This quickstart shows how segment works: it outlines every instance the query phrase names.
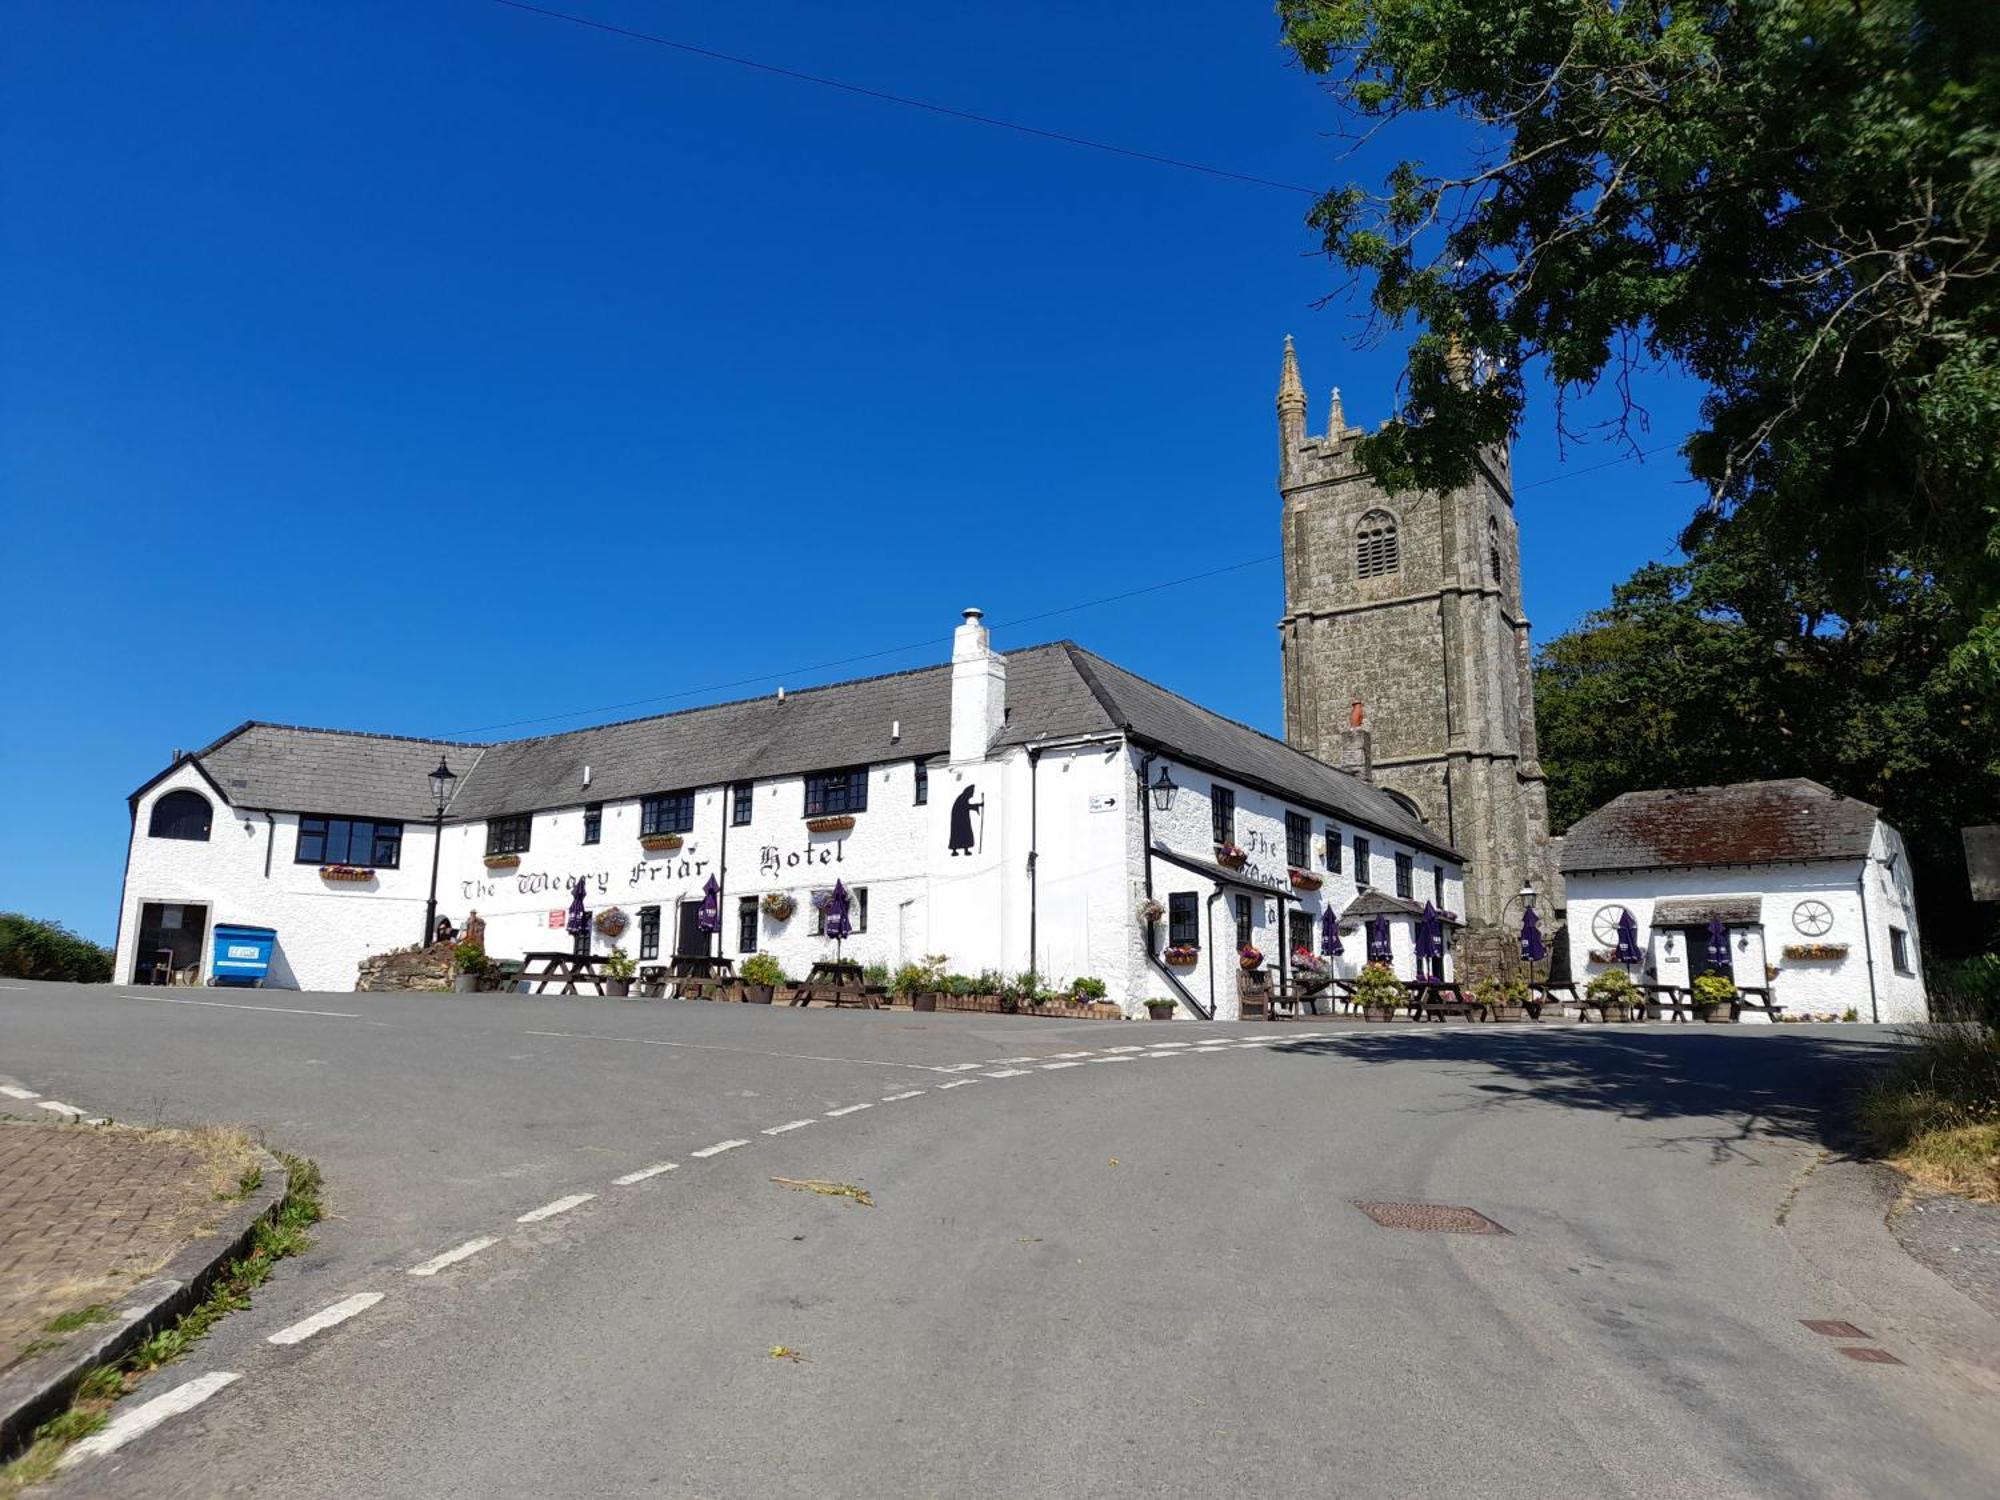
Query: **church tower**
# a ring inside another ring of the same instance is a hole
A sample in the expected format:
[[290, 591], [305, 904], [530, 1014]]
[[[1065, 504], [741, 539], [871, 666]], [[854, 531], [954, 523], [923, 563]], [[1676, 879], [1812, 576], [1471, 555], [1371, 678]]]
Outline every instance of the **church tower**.
[[[1543, 911], [1554, 906], [1545, 786], [1536, 751], [1528, 620], [1524, 617], [1509, 458], [1504, 447], [1481, 452], [1470, 483], [1444, 494], [1386, 494], [1366, 476], [1354, 454], [1362, 430], [1347, 425], [1337, 388], [1324, 435], [1308, 435], [1307, 402], [1292, 341], [1286, 337], [1278, 396], [1285, 600], [1281, 629], [1286, 739], [1317, 758], [1362, 770], [1408, 803], [1466, 857], [1467, 919], [1475, 925], [1502, 922], [1503, 909], [1528, 880], [1544, 893]], [[1359, 703], [1369, 735], [1352, 734], [1349, 721]], [[1514, 901], [1503, 920], [1518, 923], [1520, 903]]]

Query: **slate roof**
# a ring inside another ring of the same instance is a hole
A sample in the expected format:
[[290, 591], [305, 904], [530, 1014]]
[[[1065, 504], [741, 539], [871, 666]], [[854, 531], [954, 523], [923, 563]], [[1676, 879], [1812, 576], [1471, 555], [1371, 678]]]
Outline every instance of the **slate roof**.
[[1626, 793], [1574, 824], [1563, 839], [1561, 864], [1564, 875], [1596, 871], [1851, 860], [1866, 857], [1880, 810], [1802, 777], [1722, 786]]
[[1155, 842], [1152, 849], [1154, 855], [1220, 883], [1260, 892], [1269, 895], [1292, 896], [1289, 887], [1251, 874], [1246, 870], [1228, 868], [1214, 862], [1189, 856]]
[[[943, 664], [777, 695], [773, 694], [601, 726], [490, 744], [378, 735], [250, 722], [194, 756], [235, 806], [417, 820], [433, 815], [427, 777], [442, 753], [461, 777], [448, 817], [473, 820], [842, 767], [942, 756], [949, 751], [951, 667]], [[1197, 705], [1066, 641], [1007, 652], [1007, 715], [999, 745], [1118, 732], [1181, 761], [1454, 859], [1450, 846], [1383, 790]]]
[[[1339, 921], [1346, 922], [1364, 920], [1379, 914], [1399, 918], [1422, 918], [1423, 904], [1371, 888], [1359, 893], [1340, 914]], [[1446, 925], [1463, 925], [1452, 918], [1439, 913]]]

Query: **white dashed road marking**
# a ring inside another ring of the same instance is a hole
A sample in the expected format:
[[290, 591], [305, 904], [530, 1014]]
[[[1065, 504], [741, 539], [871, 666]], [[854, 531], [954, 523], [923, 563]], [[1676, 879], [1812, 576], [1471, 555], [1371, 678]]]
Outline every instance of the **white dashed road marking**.
[[498, 1243], [495, 1237], [480, 1237], [464, 1243], [409, 1269], [407, 1275], [429, 1277]]
[[762, 1133], [768, 1135], [775, 1136], [808, 1126], [816, 1122], [814, 1118], [806, 1118], [792, 1121], [782, 1125], [765, 1129]]
[[1092, 1060], [1094, 1064], [1128, 1063], [1137, 1059], [1129, 1056], [1104, 1056]]
[[828, 1110], [826, 1114], [828, 1118], [836, 1118], [872, 1108], [873, 1104], [864, 1102], [840, 1108]]
[[694, 1151], [690, 1155], [695, 1158], [706, 1159], [751, 1143], [746, 1139], [731, 1139]]
[[919, 1096], [928, 1091], [923, 1089], [916, 1089], [884, 1097], [882, 1102], [896, 1102]]
[[354, 1295], [269, 1336], [267, 1342], [276, 1345], [297, 1344], [328, 1328], [336, 1326], [383, 1300], [383, 1293], [366, 1292]]
[[1128, 1045], [1104, 1049], [1109, 1054], [1124, 1054], [1135, 1053], [1145, 1050], [1142, 1046]]
[[667, 1162], [657, 1164], [613, 1179], [614, 1185], [627, 1186], [633, 1185], [677, 1168], [677, 1163]]
[[1026, 1075], [1027, 1070], [1018, 1068], [1003, 1068], [993, 1071], [985, 1072], [981, 1076], [997, 1079]]
[[31, 1100], [40, 1097], [35, 1091], [11, 1085], [0, 1085], [0, 1093], [10, 1098], [21, 1100]]
[[977, 1079], [967, 1078], [956, 1078], [936, 1085], [939, 1090], [946, 1090], [977, 1083]]
[[982, 1063], [962, 1063], [962, 1064], [943, 1066], [936, 1070], [939, 1071], [956, 1073], [976, 1070], [987, 1065]]
[[1079, 1067], [1085, 1064], [1077, 1061], [1060, 1061], [1040, 1064], [1041, 1070], [1056, 1070]]
[[1090, 1048], [1085, 1050], [1053, 1055], [1054, 1057], [1062, 1059], [1071, 1059], [1091, 1057], [1094, 1053]]
[[73, 1446], [63, 1458], [60, 1466], [64, 1468], [111, 1453], [172, 1417], [193, 1409], [214, 1394], [240, 1378], [236, 1372], [214, 1372], [195, 1378], [116, 1417], [104, 1428]]
[[569, 1211], [594, 1198], [595, 1194], [582, 1193], [565, 1196], [519, 1216], [515, 1222], [524, 1224], [542, 1221]]

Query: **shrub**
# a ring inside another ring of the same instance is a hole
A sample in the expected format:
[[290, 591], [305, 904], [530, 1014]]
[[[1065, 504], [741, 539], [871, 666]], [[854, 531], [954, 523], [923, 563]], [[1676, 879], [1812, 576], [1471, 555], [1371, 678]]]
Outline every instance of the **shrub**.
[[1367, 964], [1354, 981], [1352, 998], [1355, 1004], [1370, 1008], [1394, 1008], [1407, 1003], [1407, 991], [1388, 965], [1380, 962]]
[[986, 995], [1002, 995], [1005, 991], [1007, 982], [1000, 971], [993, 969], [987, 969], [981, 971], [974, 982], [976, 986], [975, 993]]
[[630, 979], [636, 972], [637, 966], [635, 960], [620, 946], [614, 946], [602, 962], [604, 972], [613, 979]]
[[1104, 1000], [1107, 994], [1107, 986], [1102, 979], [1090, 976], [1076, 978], [1072, 986], [1072, 993], [1077, 1000], [1088, 1003]]
[[453, 949], [453, 964], [458, 973], [477, 977], [485, 975], [489, 971], [490, 963], [481, 944], [471, 941], [462, 941]]
[[945, 991], [947, 981], [942, 969], [946, 959], [944, 955], [932, 955], [921, 963], [906, 964], [897, 970], [891, 982], [891, 992], [898, 997], [907, 998], [922, 994], [932, 994]]
[[0, 913], [0, 976], [105, 984], [112, 979], [113, 953], [57, 923], [32, 919], [18, 913]]
[[999, 992], [1002, 998], [1017, 1003], [1039, 1004], [1042, 991], [1040, 976], [1030, 968], [1003, 982]]
[[1738, 999], [1738, 991], [1732, 979], [1728, 976], [1716, 973], [1705, 973], [1696, 977], [1692, 986], [1694, 1002], [1699, 1008], [1733, 1004]]
[[1518, 979], [1507, 979], [1497, 976], [1486, 976], [1473, 985], [1473, 996], [1483, 1004], [1490, 1006], [1524, 1006], [1529, 1002], [1530, 992], [1526, 981]]
[[1941, 1021], [1971, 1021], [1989, 1028], [2000, 1027], [2000, 954], [1988, 953], [1953, 964], [1937, 964], [1931, 971], [1929, 998], [1932, 1017]]
[[1912, 1028], [1905, 1034], [1917, 1041], [1862, 1096], [1860, 1121], [1879, 1152], [1928, 1187], [2000, 1201], [2000, 1031], [1960, 1023]]
[[864, 981], [869, 984], [880, 985], [888, 985], [890, 974], [887, 964], [878, 962], [866, 965], [863, 971]]
[[1609, 969], [1592, 977], [1586, 987], [1586, 997], [1591, 1004], [1613, 1004], [1632, 1005], [1638, 1003], [1639, 995], [1635, 981], [1622, 969]]
[[740, 979], [747, 984], [776, 987], [786, 984], [788, 980], [781, 963], [773, 955], [759, 952], [744, 959], [739, 968]]

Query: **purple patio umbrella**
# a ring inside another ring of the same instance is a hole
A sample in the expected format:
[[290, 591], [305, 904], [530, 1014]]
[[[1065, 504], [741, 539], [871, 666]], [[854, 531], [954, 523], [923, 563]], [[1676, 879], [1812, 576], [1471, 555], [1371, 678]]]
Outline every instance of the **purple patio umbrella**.
[[1638, 946], [1638, 935], [1636, 919], [1628, 908], [1621, 915], [1617, 930], [1617, 961], [1621, 964], [1634, 964], [1642, 961]]
[[1338, 918], [1329, 906], [1323, 910], [1320, 921], [1320, 951], [1323, 956], [1333, 958], [1342, 956], [1343, 948], [1339, 933]]
[[1727, 966], [1730, 960], [1727, 932], [1720, 915], [1711, 916], [1708, 928], [1707, 959], [1713, 964]]
[[1539, 927], [1539, 918], [1533, 907], [1528, 907], [1523, 914], [1520, 942], [1521, 956], [1530, 963], [1542, 961], [1546, 956], [1546, 946]]
[[1379, 914], [1369, 919], [1367, 926], [1367, 955], [1370, 962], [1393, 962], [1393, 953], [1389, 925], [1386, 915]]
[[1439, 916], [1433, 902], [1426, 901], [1417, 929], [1416, 938], [1416, 954], [1420, 974], [1427, 972], [1433, 977], [1442, 979], [1443, 934]]
[[720, 887], [712, 874], [705, 882], [702, 899], [697, 911], [697, 925], [701, 931], [711, 933], [718, 931], [720, 927], [719, 902]]
[[836, 941], [836, 955], [838, 960], [841, 941], [851, 933], [849, 914], [850, 897], [843, 883], [838, 880], [826, 903], [824, 915], [824, 933]]
[[583, 877], [579, 877], [572, 890], [572, 901], [567, 913], [566, 930], [573, 938], [573, 946], [579, 954], [587, 950], [590, 919], [585, 906], [587, 883]]

